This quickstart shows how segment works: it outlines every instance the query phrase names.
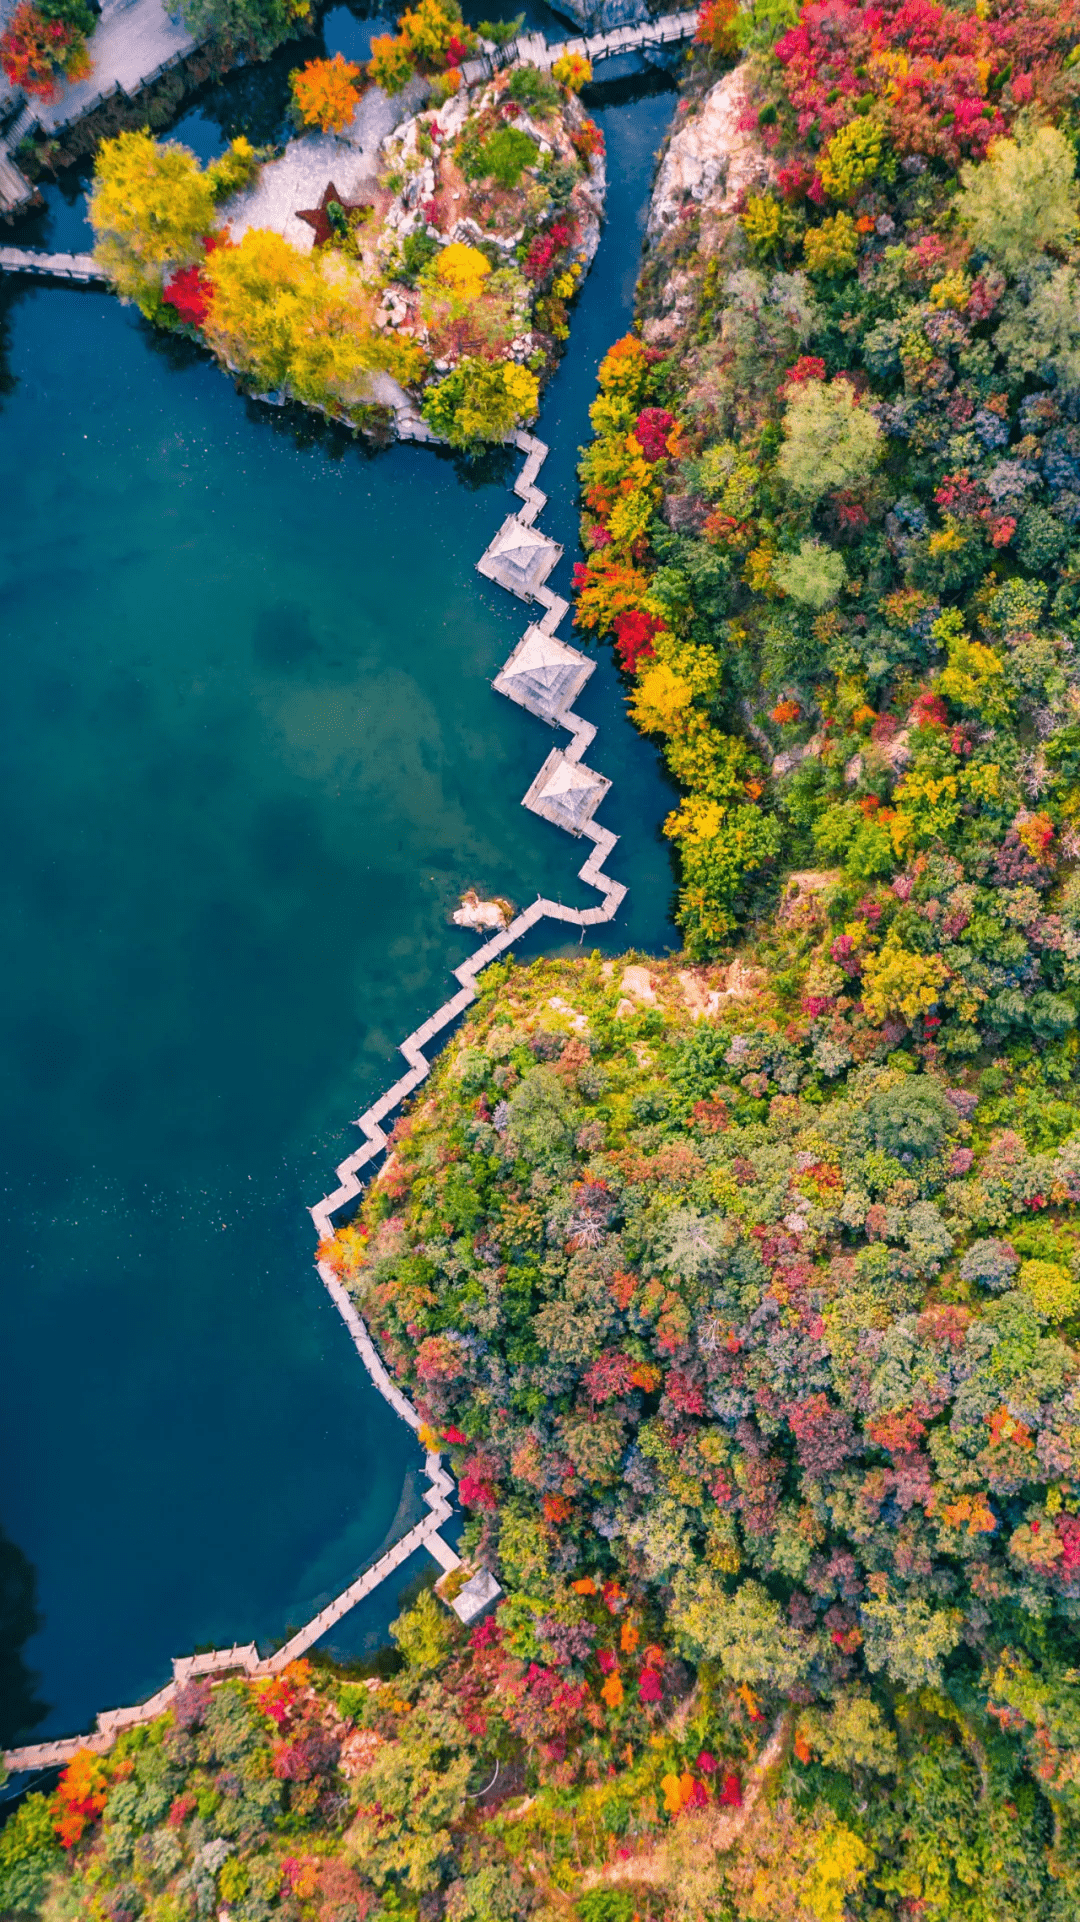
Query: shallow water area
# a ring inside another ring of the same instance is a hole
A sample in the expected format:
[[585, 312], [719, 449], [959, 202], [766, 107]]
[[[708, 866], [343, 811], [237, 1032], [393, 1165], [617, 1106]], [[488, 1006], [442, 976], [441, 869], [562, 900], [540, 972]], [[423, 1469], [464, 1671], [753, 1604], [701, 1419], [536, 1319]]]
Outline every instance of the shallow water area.
[[[297, 416], [245, 402], [199, 350], [159, 337], [107, 295], [20, 286], [5, 288], [7, 386], [0, 413], [0, 584], [6, 616], [0, 791], [3, 826], [0, 1066], [8, 1092], [2, 1126], [5, 1531], [35, 1570], [43, 1627], [23, 1648], [50, 1711], [34, 1732], [66, 1731], [161, 1684], [169, 1657], [208, 1642], [272, 1638], [304, 1619], [415, 1514], [416, 1443], [375, 1394], [314, 1271], [307, 1205], [331, 1186], [333, 1165], [358, 1142], [348, 1123], [400, 1069], [395, 1044], [451, 990], [448, 972], [474, 945], [448, 919], [464, 888], [592, 904], [575, 873], [588, 851], [518, 805], [554, 737], [487, 686], [526, 624], [527, 611], [475, 576], [474, 562], [512, 504], [513, 461], [467, 473], [430, 451], [402, 446], [378, 456]], [[601, 111], [613, 170], [608, 228], [539, 427], [554, 451], [540, 479], [553, 498], [541, 524], [574, 551], [573, 469], [601, 352], [626, 323], [651, 162], [672, 102], [656, 96]], [[601, 727], [588, 759], [616, 782], [599, 818], [624, 837], [609, 866], [632, 892], [604, 947], [671, 946], [669, 861], [657, 831], [672, 798], [651, 749], [630, 730], [607, 652], [579, 707]], [[28, 1717], [4, 1703], [5, 1740]]]

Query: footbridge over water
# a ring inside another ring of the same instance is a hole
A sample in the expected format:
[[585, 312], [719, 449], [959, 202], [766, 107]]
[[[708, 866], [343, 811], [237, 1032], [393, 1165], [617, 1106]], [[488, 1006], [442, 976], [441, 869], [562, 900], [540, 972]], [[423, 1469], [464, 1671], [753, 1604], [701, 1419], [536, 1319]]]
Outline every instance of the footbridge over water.
[[[547, 578], [564, 550], [533, 525], [547, 500], [535, 480], [550, 449], [536, 437], [519, 430], [509, 438], [525, 458], [513, 488], [523, 505], [505, 521], [477, 563], [478, 571], [541, 610], [492, 683], [497, 691], [571, 737], [567, 747], [553, 749], [523, 797], [522, 805], [593, 845], [578, 878], [602, 897], [596, 906], [577, 909], [540, 896], [454, 971], [460, 988], [399, 1046], [408, 1070], [356, 1121], [364, 1144], [336, 1168], [338, 1187], [309, 1211], [321, 1243], [332, 1237], [335, 1218], [363, 1192], [360, 1172], [390, 1145], [383, 1125], [426, 1078], [432, 1067], [424, 1050], [478, 998], [477, 976], [544, 919], [581, 929], [612, 921], [627, 891], [603, 870], [618, 837], [592, 819], [611, 782], [585, 765], [583, 756], [596, 738], [596, 728], [573, 712], [573, 701], [595, 669], [595, 663], [556, 633], [570, 604], [547, 586]], [[430, 1512], [271, 1654], [262, 1658], [254, 1642], [174, 1659], [172, 1680], [142, 1703], [100, 1712], [93, 1733], [23, 1745], [3, 1755], [9, 1773], [27, 1773], [65, 1765], [80, 1748], [105, 1753], [123, 1730], [149, 1722], [169, 1709], [179, 1689], [190, 1679], [239, 1672], [255, 1677], [272, 1676], [321, 1640], [345, 1615], [419, 1549], [425, 1547], [446, 1573], [461, 1567], [460, 1557], [439, 1531], [452, 1516], [454, 1483], [437, 1452], [426, 1451], [424, 1471], [430, 1486], [423, 1499]], [[318, 1258], [317, 1270], [379, 1394], [415, 1431], [421, 1427], [419, 1413], [389, 1373], [358, 1310], [328, 1259]], [[397, 422], [400, 439], [437, 444], [438, 437], [418, 414], [403, 410]], [[493, 1579], [483, 1571], [468, 1586], [482, 1582], [477, 1605], [484, 1605], [500, 1593]], [[452, 1605], [462, 1614], [464, 1592]]]

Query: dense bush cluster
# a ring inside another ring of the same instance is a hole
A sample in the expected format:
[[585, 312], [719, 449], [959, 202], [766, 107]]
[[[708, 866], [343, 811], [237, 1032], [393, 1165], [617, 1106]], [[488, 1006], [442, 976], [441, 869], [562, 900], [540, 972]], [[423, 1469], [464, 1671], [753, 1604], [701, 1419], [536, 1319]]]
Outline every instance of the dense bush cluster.
[[0, 65], [7, 80], [33, 98], [51, 102], [59, 96], [64, 81], [73, 82], [83, 79], [92, 71], [87, 39], [96, 24], [95, 15], [84, 0], [18, 0], [0, 33]]
[[768, 183], [746, 196], [739, 219], [700, 224], [693, 208], [647, 274], [658, 287], [675, 262], [691, 305], [678, 327], [656, 318], [608, 354], [583, 471], [587, 560], [578, 571], [580, 624], [615, 636], [638, 724], [658, 736], [686, 799], [668, 823], [682, 869], [679, 917], [691, 950], [707, 956], [728, 941], [751, 903], [768, 909], [785, 866], [829, 870], [848, 887], [848, 913], [810, 988], [826, 1001], [851, 981], [878, 1018], [933, 1019], [939, 1045], [960, 1055], [1021, 1030], [1047, 1040], [1073, 1023], [1078, 685], [1075, 664], [1080, 467], [1074, 120], [1077, 23], [1071, 10], [1034, 5], [961, 9], [908, 0], [884, 7], [815, 6], [741, 73], [744, 131], [755, 130]]
[[[796, 1013], [777, 994], [715, 991], [718, 1019], [697, 1021], [711, 977], [631, 968], [621, 986], [597, 956], [590, 964], [542, 964], [496, 991], [441, 1073], [435, 1096], [396, 1130], [392, 1159], [329, 1252], [457, 1473], [473, 1553], [498, 1572], [510, 1596], [496, 1614], [499, 1636], [561, 1695], [565, 1729], [533, 1761], [541, 1781], [584, 1793], [595, 1756], [616, 1766], [619, 1795], [641, 1809], [641, 1717], [668, 1686], [728, 1717], [707, 1739], [722, 1775], [739, 1771], [735, 1705], [785, 1721], [793, 1746], [783, 1782], [787, 1821], [843, 1820], [851, 1915], [949, 1915], [1066, 1915], [1080, 1890], [1074, 1815], [1076, 1621], [1080, 1619], [1079, 1160], [1068, 1048], [1038, 1056], [1021, 1046], [961, 1086], [899, 1047], [903, 1026], [846, 1006], [843, 1020]], [[718, 1857], [710, 1895], [672, 1894], [691, 1914], [731, 1914], [744, 1856]], [[571, 1719], [592, 1678], [607, 1712], [598, 1745]], [[786, 1906], [781, 1879], [756, 1915], [840, 1915], [842, 1906]], [[716, 1834], [717, 1778], [701, 1780], [703, 1835]], [[923, 1801], [950, 1833], [929, 1836], [914, 1812]], [[596, 1599], [631, 1628], [616, 1639]], [[882, 1776], [869, 1804], [858, 1784]], [[684, 1804], [658, 1818], [680, 1828]], [[777, 950], [759, 954], [777, 980]]]

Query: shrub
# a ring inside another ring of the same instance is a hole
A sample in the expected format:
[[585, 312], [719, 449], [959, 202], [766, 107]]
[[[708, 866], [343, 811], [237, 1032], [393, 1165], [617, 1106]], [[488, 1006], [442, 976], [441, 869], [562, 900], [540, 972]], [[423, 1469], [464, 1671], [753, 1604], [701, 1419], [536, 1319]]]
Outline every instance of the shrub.
[[479, 250], [465, 243], [452, 242], [433, 256], [432, 274], [436, 281], [464, 299], [471, 300], [478, 299], [491, 272], [490, 262]]
[[524, 26], [526, 17], [523, 13], [508, 21], [482, 21], [478, 23], [477, 32], [484, 39], [501, 48], [508, 45], [519, 36]]
[[554, 62], [551, 69], [553, 78], [570, 92], [577, 95], [592, 79], [592, 66], [588, 59], [579, 54], [566, 54]]
[[478, 171], [478, 177], [491, 176], [503, 188], [509, 190], [516, 187], [525, 168], [534, 166], [538, 158], [538, 148], [532, 138], [517, 128], [506, 126], [495, 130], [479, 147], [475, 164]]
[[511, 73], [507, 88], [508, 97], [520, 105], [542, 113], [553, 110], [559, 106], [561, 99], [560, 89], [547, 74], [529, 63], [515, 65]]
[[367, 69], [368, 78], [390, 96], [400, 93], [409, 83], [415, 70], [415, 56], [411, 42], [402, 35], [396, 36], [388, 35], [373, 36], [371, 43], [371, 57]]
[[243, 135], [233, 139], [225, 153], [210, 163], [206, 171], [215, 204], [219, 204], [250, 186], [257, 177], [261, 166], [260, 154]]
[[731, 57], [738, 49], [737, 24], [739, 12], [737, 0], [705, 0], [699, 9], [694, 43], [706, 48], [714, 58], [723, 59]]
[[350, 124], [360, 97], [359, 79], [361, 70], [355, 63], [345, 61], [339, 52], [331, 59], [313, 60], [290, 75], [291, 97], [302, 125], [319, 127], [324, 132], [341, 133]]
[[536, 375], [512, 362], [491, 363], [467, 356], [449, 376], [427, 391], [422, 408], [425, 420], [448, 444], [465, 452], [474, 452], [488, 442], [503, 440], [519, 420], [533, 418], [538, 405], [539, 389]]
[[882, 443], [881, 427], [867, 409], [860, 406], [849, 383], [838, 379], [828, 384], [814, 378], [790, 390], [783, 421], [784, 438], [778, 460], [779, 472], [795, 494], [813, 501], [832, 491], [852, 488], [869, 477], [880, 458]]
[[1077, 232], [1078, 188], [1075, 179], [1076, 154], [1069, 140], [1054, 127], [1042, 126], [1019, 131], [1014, 139], [995, 141], [981, 165], [966, 164], [961, 170], [962, 190], [956, 200], [957, 214], [976, 247], [1013, 272], [1029, 264], [1040, 252], [1068, 250]]

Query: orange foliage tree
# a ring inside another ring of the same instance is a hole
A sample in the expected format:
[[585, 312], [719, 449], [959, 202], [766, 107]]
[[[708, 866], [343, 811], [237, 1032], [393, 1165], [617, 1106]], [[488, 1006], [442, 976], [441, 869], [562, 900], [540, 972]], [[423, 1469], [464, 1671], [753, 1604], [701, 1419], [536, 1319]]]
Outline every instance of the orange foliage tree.
[[58, 1838], [65, 1849], [70, 1849], [81, 1839], [88, 1825], [97, 1819], [104, 1808], [107, 1797], [107, 1776], [102, 1762], [89, 1749], [79, 1749], [74, 1755], [61, 1776], [57, 1789], [54, 1822]]
[[330, 59], [313, 60], [291, 74], [290, 81], [295, 109], [305, 125], [319, 127], [323, 132], [341, 133], [348, 126], [360, 97], [360, 67], [337, 53]]

